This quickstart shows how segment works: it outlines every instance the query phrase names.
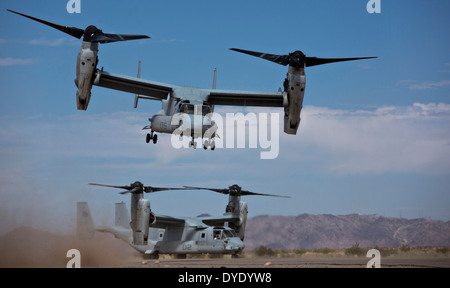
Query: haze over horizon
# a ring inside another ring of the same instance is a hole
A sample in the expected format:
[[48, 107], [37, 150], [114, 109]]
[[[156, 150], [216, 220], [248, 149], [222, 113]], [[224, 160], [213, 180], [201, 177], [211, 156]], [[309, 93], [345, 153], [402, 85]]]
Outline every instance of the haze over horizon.
[[[88, 182], [125, 186], [135, 181], [154, 186], [192, 186], [224, 188], [236, 183], [246, 190], [262, 193], [288, 195], [291, 199], [243, 197], [249, 206], [249, 218], [264, 214], [274, 215], [325, 214], [343, 215], [356, 213], [413, 219], [422, 217], [445, 221], [450, 221], [450, 41], [448, 36], [450, 1], [382, 1], [381, 14], [369, 14], [366, 9], [367, 1], [261, 1], [194, 2], [178, 1], [82, 1], [81, 14], [69, 14], [66, 10], [67, 1], [4, 1], [0, 3], [0, 80], [2, 84], [0, 114], [0, 233], [20, 225], [50, 229], [54, 227], [73, 228], [77, 201], [88, 201], [97, 224], [113, 222], [114, 202], [125, 201], [129, 208], [129, 197], [117, 194], [117, 190], [88, 186]], [[260, 160], [261, 149], [173, 149], [169, 135], [160, 134], [157, 145], [146, 144], [144, 126], [150, 123], [146, 120], [161, 109], [160, 101], [140, 101], [137, 109], [133, 109], [134, 95], [94, 86], [88, 111], [76, 110], [74, 78], [77, 54], [81, 41], [38, 23], [6, 11], [6, 8], [63, 25], [84, 28], [92, 24], [108, 33], [147, 34], [151, 39], [99, 45], [99, 67], [108, 72], [136, 76], [138, 61], [142, 61], [142, 78], [183, 86], [211, 88], [214, 68], [218, 68], [217, 89], [275, 91], [282, 87], [287, 68], [267, 61], [228, 50], [235, 48], [278, 54], [302, 50], [306, 55], [326, 58], [378, 56], [377, 59], [332, 64], [306, 68], [306, 89], [300, 127], [296, 135], [283, 134], [283, 109], [216, 107], [216, 113], [280, 113], [279, 155], [275, 160]], [[171, 191], [147, 195], [155, 213], [175, 216], [220, 215], [225, 209], [228, 197], [205, 191]]]

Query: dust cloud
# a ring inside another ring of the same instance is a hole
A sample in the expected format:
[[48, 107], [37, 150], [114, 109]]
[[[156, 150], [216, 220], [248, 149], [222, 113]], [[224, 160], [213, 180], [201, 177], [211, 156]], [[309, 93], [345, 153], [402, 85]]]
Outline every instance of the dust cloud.
[[65, 268], [71, 258], [66, 257], [67, 251], [71, 249], [76, 249], [80, 251], [81, 257], [81, 267], [127, 267], [129, 262], [138, 257], [138, 253], [131, 247], [121, 240], [117, 239], [111, 234], [96, 232], [92, 239], [80, 239], [73, 235], [55, 234], [29, 227], [22, 226], [0, 237], [0, 267], [23, 268]]

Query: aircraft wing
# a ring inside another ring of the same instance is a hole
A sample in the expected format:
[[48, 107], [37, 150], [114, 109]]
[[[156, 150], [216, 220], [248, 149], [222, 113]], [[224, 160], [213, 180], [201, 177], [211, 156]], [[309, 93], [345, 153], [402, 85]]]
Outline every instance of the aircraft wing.
[[144, 95], [150, 97], [146, 99], [156, 100], [160, 100], [167, 99], [169, 94], [173, 92], [173, 91], [177, 86], [152, 81], [139, 78], [122, 75], [108, 72], [100, 70], [97, 71], [96, 77], [93, 84], [102, 87], [131, 93], [139, 95]]
[[173, 217], [169, 216], [161, 215], [155, 215], [156, 219], [156, 220], [154, 223], [150, 224], [150, 227], [167, 229], [167, 226], [179, 226], [181, 227], [185, 225], [186, 219]]
[[209, 94], [207, 100], [207, 102], [213, 105], [241, 106], [248, 106], [271, 107], [284, 107], [287, 103], [287, 94], [284, 92], [259, 92], [245, 91], [223, 90], [217, 90], [213, 89], [209, 90]]
[[239, 216], [231, 213], [227, 213], [222, 216], [209, 216], [205, 217], [185, 218], [178, 218], [169, 216], [161, 215], [155, 215], [156, 219], [157, 220], [153, 223], [149, 227], [166, 229], [171, 228], [188, 226], [192, 227], [196, 227], [199, 229], [203, 229], [207, 227], [206, 225], [213, 226], [223, 226], [225, 222], [239, 222], [240, 220]]
[[283, 107], [287, 106], [287, 92], [261, 92], [245, 91], [227, 90], [205, 89], [179, 86], [161, 83], [140, 78], [133, 77], [97, 70], [96, 77], [93, 84], [102, 87], [127, 92], [146, 97], [141, 97], [153, 100], [160, 100], [167, 99], [169, 95], [182, 99], [187, 99], [198, 103], [207, 102], [212, 105], [241, 106], [278, 107]]
[[229, 213], [230, 214], [225, 214], [222, 216], [213, 216], [201, 217], [200, 219], [204, 224], [212, 226], [223, 226], [225, 222], [239, 222], [240, 220], [239, 216], [235, 214]]

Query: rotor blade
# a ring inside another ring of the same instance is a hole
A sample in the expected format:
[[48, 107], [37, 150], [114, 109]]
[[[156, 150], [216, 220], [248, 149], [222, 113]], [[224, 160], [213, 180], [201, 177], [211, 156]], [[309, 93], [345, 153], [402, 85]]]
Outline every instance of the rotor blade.
[[306, 57], [306, 67], [314, 66], [319, 65], [333, 63], [337, 62], [350, 61], [368, 59], [377, 58], [379, 57], [368, 57], [348, 58], [324, 58], [310, 57]]
[[70, 27], [64, 26], [50, 22], [40, 19], [30, 16], [24, 14], [8, 9], [7, 10], [7, 11], [23, 16], [46, 25], [63, 32], [68, 34], [79, 39], [83, 36], [85, 30], [74, 27]]
[[144, 188], [144, 192], [149, 193], [162, 191], [175, 190], [187, 190], [189, 189], [181, 188], [173, 188], [159, 187], [145, 186]]
[[244, 53], [250, 55], [268, 60], [274, 62], [278, 64], [284, 65], [288, 65], [289, 63], [289, 56], [287, 55], [277, 55], [264, 53], [234, 48], [231, 48], [229, 49], [237, 52]]
[[116, 188], [129, 190], [130, 189], [132, 188], [129, 186], [122, 186], [108, 185], [102, 184], [90, 183], [87, 185], [91, 185], [105, 187]]
[[[241, 197], [242, 196], [252, 195], [267, 196], [277, 197], [286, 198], [290, 198], [292, 197], [286, 196], [276, 195], [270, 194], [266, 194], [253, 192], [242, 190], [240, 192]], [[208, 188], [196, 187], [186, 186], [182, 186], [190, 189], [201, 190], [208, 190], [224, 194], [230, 194], [229, 189], [222, 189]]]
[[264, 196], [278, 197], [283, 198], [290, 198], [292, 197], [279, 195], [267, 194], [259, 193], [247, 191], [241, 190], [241, 196], [253, 195]]
[[183, 186], [183, 187], [194, 190], [208, 190], [216, 192], [223, 194], [229, 194], [229, 189], [221, 189], [209, 188], [195, 187], [187, 186]]
[[140, 191], [141, 187], [134, 187], [133, 189], [125, 191], [118, 193], [123, 195], [125, 194], [134, 193]]
[[136, 35], [116, 34], [112, 34], [102, 33], [104, 34], [99, 34], [94, 36], [92, 39], [93, 42], [98, 42], [104, 44], [104, 43], [108, 43], [120, 41], [124, 41], [141, 39], [145, 39], [152, 38], [146, 35]]

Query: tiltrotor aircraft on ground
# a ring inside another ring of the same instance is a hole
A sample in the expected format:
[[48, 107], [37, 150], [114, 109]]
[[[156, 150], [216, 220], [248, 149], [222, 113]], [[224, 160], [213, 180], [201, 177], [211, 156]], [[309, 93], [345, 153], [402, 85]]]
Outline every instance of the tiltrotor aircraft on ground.
[[[135, 182], [128, 186], [116, 186], [90, 183], [90, 185], [126, 189], [121, 194], [131, 194], [131, 211], [129, 215], [125, 202], [116, 203], [115, 212], [115, 227], [95, 227], [91, 215], [87, 202], [77, 202], [77, 234], [81, 237], [92, 238], [95, 231], [108, 232], [114, 234], [116, 238], [123, 240], [150, 259], [158, 259], [160, 254], [171, 254], [179, 258], [185, 258], [187, 254], [230, 254], [235, 258], [244, 248], [244, 240], [248, 208], [247, 203], [240, 200], [241, 196], [254, 195], [280, 197], [290, 197], [258, 193], [242, 190], [240, 186], [233, 185], [225, 189], [204, 188], [198, 187], [170, 188], [145, 186], [140, 182]], [[189, 217], [183, 218], [155, 214], [150, 207], [150, 201], [144, 198], [143, 194], [168, 190], [208, 190], [229, 195], [229, 199], [225, 213], [221, 216]]]
[[92, 25], [84, 29], [59, 25], [10, 10], [9, 11], [57, 29], [79, 39], [83, 37], [82, 44], [79, 50], [77, 58], [75, 86], [77, 86], [76, 98], [78, 110], [86, 110], [91, 97], [91, 90], [93, 85], [131, 93], [135, 94], [135, 108], [139, 99], [161, 100], [163, 109], [148, 119], [151, 123], [143, 128], [150, 129], [145, 141], [157, 143], [157, 133], [173, 133], [193, 138], [189, 146], [197, 147], [195, 139], [199, 138], [203, 140], [203, 147], [214, 149], [214, 140], [218, 126], [211, 119], [215, 105], [246, 106], [275, 107], [284, 108], [284, 133], [296, 135], [300, 122], [300, 113], [302, 108], [306, 82], [305, 67], [344, 61], [367, 59], [376, 57], [342, 58], [327, 58], [307, 57], [302, 51], [296, 51], [287, 55], [275, 55], [232, 48], [232, 50], [259, 57], [282, 65], [289, 66], [287, 76], [284, 81], [284, 91], [270, 92], [237, 91], [231, 90], [216, 90], [213, 83], [213, 89], [206, 89], [178, 86], [107, 72], [97, 68], [98, 62], [98, 44], [149, 38], [145, 35], [128, 35], [103, 33], [100, 29]]

